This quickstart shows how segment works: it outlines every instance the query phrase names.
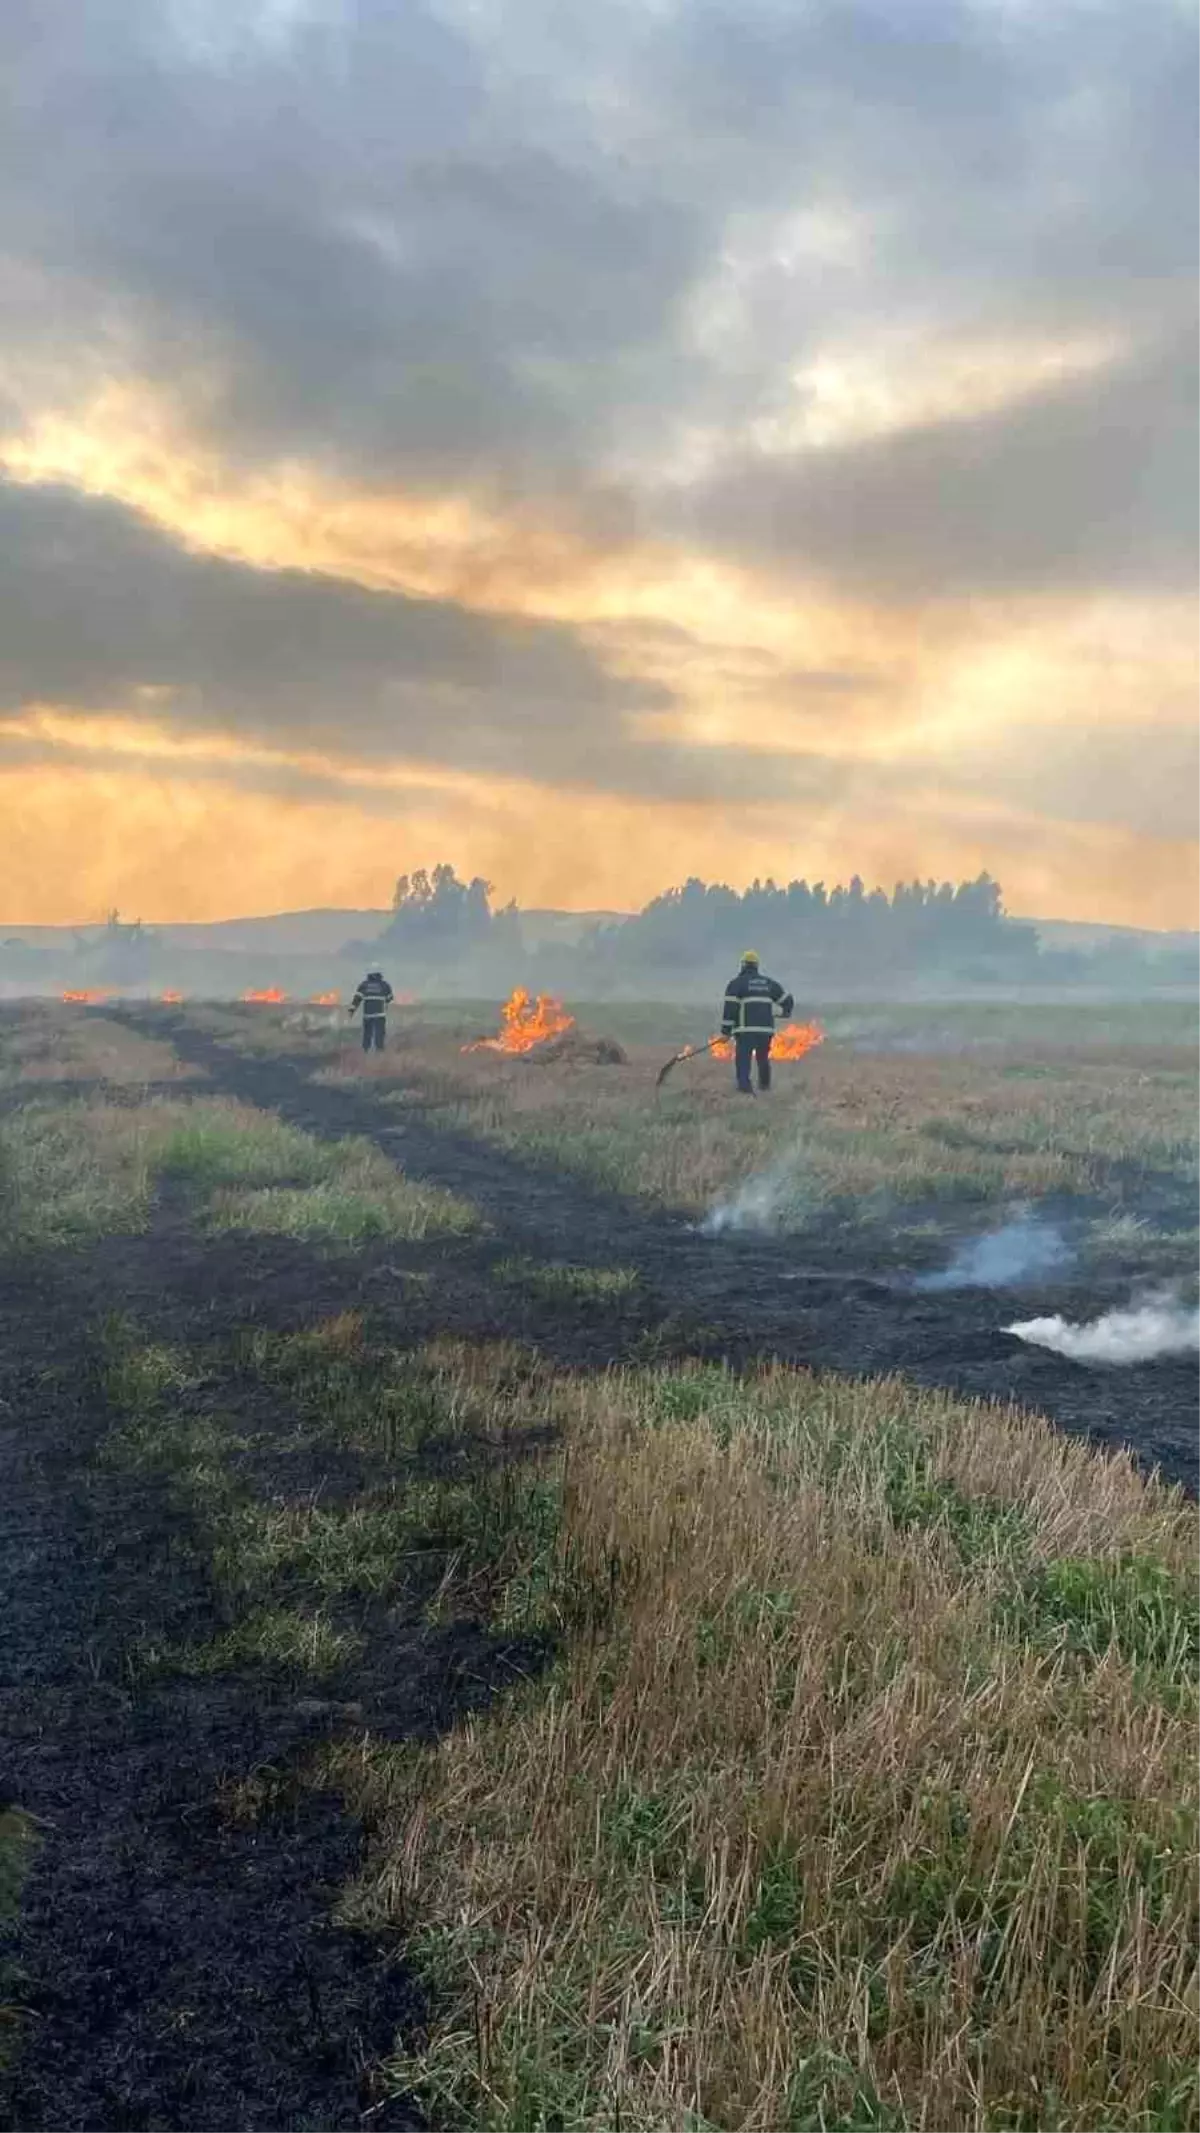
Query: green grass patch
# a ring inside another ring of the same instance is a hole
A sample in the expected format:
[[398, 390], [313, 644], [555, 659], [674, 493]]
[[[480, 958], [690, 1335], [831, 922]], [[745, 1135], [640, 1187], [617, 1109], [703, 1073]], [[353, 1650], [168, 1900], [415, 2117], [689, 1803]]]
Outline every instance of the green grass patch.
[[156, 1136], [155, 1163], [159, 1176], [182, 1179], [201, 1193], [232, 1182], [244, 1185], [313, 1184], [329, 1178], [338, 1168], [339, 1144], [321, 1142], [270, 1112], [253, 1110], [245, 1106], [212, 1104], [192, 1106], [189, 1112]]
[[511, 1255], [497, 1261], [492, 1268], [493, 1277], [504, 1285], [527, 1292], [541, 1300], [553, 1303], [570, 1302], [606, 1304], [626, 1299], [638, 1289], [639, 1277], [635, 1269], [619, 1267], [593, 1267], [560, 1262], [540, 1262], [523, 1255]]
[[37, 1847], [38, 1833], [34, 1821], [16, 1805], [0, 1804], [0, 2072], [4, 2071], [18, 2047], [23, 2018], [22, 1995], [24, 1973], [12, 1950], [24, 1889]]
[[252, 1668], [296, 1678], [324, 1681], [348, 1667], [361, 1653], [364, 1641], [354, 1631], [336, 1626], [327, 1616], [295, 1609], [277, 1609], [252, 1612], [210, 1641], [167, 1648], [143, 1659], [144, 1672], [161, 1671], [193, 1676], [221, 1674]]
[[0, 1122], [0, 1249], [64, 1246], [146, 1228], [159, 1182], [182, 1185], [213, 1229], [281, 1235], [349, 1247], [377, 1239], [464, 1234], [479, 1226], [478, 1212], [458, 1196], [404, 1176], [371, 1142], [358, 1137], [326, 1142], [295, 1128], [272, 1113], [223, 1099], [197, 1098], [120, 1105], [97, 1100], [56, 1103], [34, 1100]]
[[351, 1246], [383, 1238], [412, 1240], [432, 1235], [463, 1235], [480, 1226], [478, 1214], [466, 1201], [442, 1189], [380, 1171], [360, 1186], [332, 1181], [305, 1188], [274, 1187], [260, 1190], [221, 1191], [213, 1195], [208, 1212], [211, 1226], [217, 1230], [288, 1236], [315, 1242]]
[[241, 1501], [230, 1511], [213, 1540], [211, 1559], [214, 1574], [230, 1607], [299, 1592], [328, 1601], [350, 1597], [364, 1599], [389, 1596], [403, 1584], [407, 1569], [406, 1556], [428, 1527], [429, 1507], [421, 1502], [420, 1491], [399, 1490], [340, 1505], [286, 1502]]
[[1112, 1649], [1133, 1668], [1179, 1691], [1194, 1686], [1200, 1666], [1200, 1597], [1194, 1577], [1186, 1581], [1153, 1558], [1128, 1555], [1109, 1558], [1065, 1557], [1039, 1565], [1013, 1594], [1004, 1595], [1002, 1614], [1011, 1631], [1097, 1663]]

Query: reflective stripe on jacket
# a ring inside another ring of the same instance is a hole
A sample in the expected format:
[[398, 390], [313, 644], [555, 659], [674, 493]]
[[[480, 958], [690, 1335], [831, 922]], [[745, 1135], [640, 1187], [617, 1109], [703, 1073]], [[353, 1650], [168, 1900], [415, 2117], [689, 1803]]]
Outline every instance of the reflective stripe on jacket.
[[785, 1000], [784, 988], [777, 981], [756, 969], [743, 968], [726, 988], [722, 1018], [723, 1035], [753, 1034], [759, 1036], [771, 1033], [774, 1028], [776, 1006]]
[[393, 1000], [393, 991], [387, 981], [381, 978], [377, 980], [368, 978], [361, 983], [356, 992], [352, 1004], [352, 1009], [362, 1007], [364, 1020], [386, 1016], [387, 1007]]

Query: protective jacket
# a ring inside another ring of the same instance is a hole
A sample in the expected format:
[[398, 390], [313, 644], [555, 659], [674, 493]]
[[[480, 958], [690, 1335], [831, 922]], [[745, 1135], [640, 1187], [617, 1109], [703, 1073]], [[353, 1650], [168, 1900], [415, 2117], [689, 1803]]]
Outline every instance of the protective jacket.
[[394, 996], [390, 984], [379, 973], [370, 973], [360, 984], [351, 1003], [351, 1013], [361, 1005], [364, 1020], [385, 1016]]
[[722, 1033], [725, 1037], [741, 1035], [769, 1036], [774, 1028], [776, 1008], [785, 1018], [793, 1012], [794, 1001], [778, 982], [752, 965], [744, 965], [726, 987], [722, 1018]]

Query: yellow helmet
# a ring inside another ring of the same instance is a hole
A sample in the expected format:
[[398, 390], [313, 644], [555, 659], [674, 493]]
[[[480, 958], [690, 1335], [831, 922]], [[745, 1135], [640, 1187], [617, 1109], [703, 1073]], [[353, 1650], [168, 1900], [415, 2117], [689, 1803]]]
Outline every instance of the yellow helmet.
[[760, 960], [759, 954], [755, 951], [751, 950], [743, 951], [742, 959], [743, 965], [748, 964], [756, 966], [759, 964]]

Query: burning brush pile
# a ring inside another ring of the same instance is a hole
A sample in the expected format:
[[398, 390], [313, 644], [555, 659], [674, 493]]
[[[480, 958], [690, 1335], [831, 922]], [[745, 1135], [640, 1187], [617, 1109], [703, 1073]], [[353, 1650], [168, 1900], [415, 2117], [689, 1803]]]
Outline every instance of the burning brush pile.
[[463, 1052], [492, 1051], [541, 1063], [580, 1063], [625, 1064], [627, 1055], [611, 1038], [586, 1036], [561, 1001], [545, 994], [532, 995], [523, 988], [517, 988], [503, 1005], [501, 1031], [495, 1036], [482, 1037], [462, 1047]]

